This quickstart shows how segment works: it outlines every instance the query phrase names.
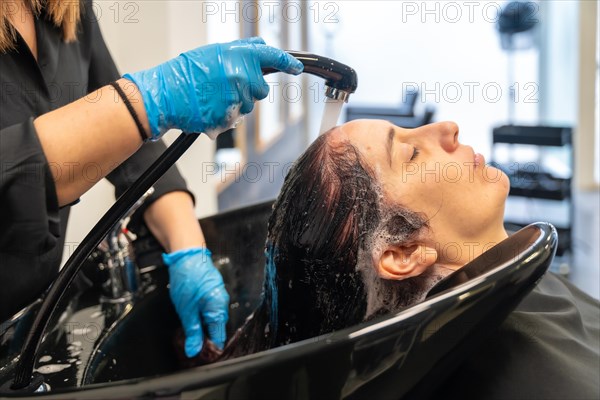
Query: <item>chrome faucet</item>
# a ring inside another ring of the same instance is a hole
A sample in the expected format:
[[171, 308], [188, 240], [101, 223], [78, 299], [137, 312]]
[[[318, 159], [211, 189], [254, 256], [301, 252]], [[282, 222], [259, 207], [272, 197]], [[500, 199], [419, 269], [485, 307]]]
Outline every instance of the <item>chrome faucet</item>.
[[101, 297], [101, 301], [111, 303], [118, 303], [127, 302], [133, 299], [139, 288], [139, 272], [137, 267], [131, 258], [129, 249], [131, 242], [136, 239], [135, 235], [126, 228], [133, 214], [144, 202], [148, 197], [154, 193], [152, 186], [127, 212], [122, 219], [119, 220], [111, 230], [103, 242], [99, 245], [95, 255], [96, 259], [100, 258], [99, 269], [107, 271], [107, 277], [106, 281], [102, 283], [103, 293]]

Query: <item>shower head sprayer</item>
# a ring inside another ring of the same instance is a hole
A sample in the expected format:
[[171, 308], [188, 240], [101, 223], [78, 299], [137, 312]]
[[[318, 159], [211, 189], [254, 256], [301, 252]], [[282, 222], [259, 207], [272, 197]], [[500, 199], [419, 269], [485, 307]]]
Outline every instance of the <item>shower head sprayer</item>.
[[[357, 87], [358, 83], [357, 75], [354, 69], [346, 65], [332, 59], [306, 52], [296, 51], [286, 51], [304, 64], [304, 72], [324, 79], [326, 86], [325, 96], [331, 99], [347, 102], [350, 94], [354, 93]], [[273, 68], [263, 69], [263, 74], [266, 75], [277, 71]]]

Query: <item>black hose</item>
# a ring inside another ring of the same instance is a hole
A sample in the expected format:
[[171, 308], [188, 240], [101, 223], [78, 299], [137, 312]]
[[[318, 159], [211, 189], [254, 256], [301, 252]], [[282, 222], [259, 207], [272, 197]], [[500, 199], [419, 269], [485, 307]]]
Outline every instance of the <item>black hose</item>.
[[31, 381], [36, 354], [43, 334], [56, 306], [85, 261], [114, 226], [147, 190], [173, 165], [197, 138], [200, 134], [188, 134], [182, 133], [176, 140], [132, 185], [115, 203], [98, 222], [77, 248], [61, 270], [46, 295], [35, 318], [24, 343], [19, 361], [16, 367], [16, 377], [10, 389], [17, 390], [28, 387]]

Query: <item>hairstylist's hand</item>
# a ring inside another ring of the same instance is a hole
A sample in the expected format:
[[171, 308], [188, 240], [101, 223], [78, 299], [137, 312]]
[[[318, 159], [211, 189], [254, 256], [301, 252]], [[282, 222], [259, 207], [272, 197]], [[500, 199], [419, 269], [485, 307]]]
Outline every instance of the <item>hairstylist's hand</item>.
[[262, 100], [268, 95], [269, 89], [260, 69], [267, 66], [287, 73], [298, 74], [304, 69], [302, 63], [282, 50], [267, 46], [261, 38], [248, 38], [229, 43], [207, 45], [184, 53], [173, 59], [154, 68], [123, 76], [135, 83], [141, 92], [154, 140], [171, 128], [179, 128], [188, 133], [197, 132], [207, 133], [213, 140], [220, 133], [230, 128], [241, 114], [247, 114], [253, 109], [255, 100]]
[[205, 248], [199, 247], [177, 251], [169, 254], [163, 254], [163, 259], [169, 268], [170, 288], [170, 296], [183, 325], [186, 337], [185, 346], [185, 352], [188, 357], [195, 357], [203, 347], [203, 335], [202, 324], [206, 325], [209, 337], [222, 350], [226, 337], [225, 325], [228, 319], [229, 296], [225, 289], [221, 274], [214, 266], [211, 259], [211, 252]]

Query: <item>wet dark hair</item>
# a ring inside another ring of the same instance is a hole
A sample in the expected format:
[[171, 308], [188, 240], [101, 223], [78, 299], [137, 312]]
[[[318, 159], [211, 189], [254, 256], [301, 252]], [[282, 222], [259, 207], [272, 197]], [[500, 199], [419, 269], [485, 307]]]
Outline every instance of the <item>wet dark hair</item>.
[[289, 171], [268, 223], [263, 301], [225, 349], [224, 358], [247, 354], [298, 341], [352, 326], [375, 316], [395, 311], [415, 302], [426, 294], [425, 278], [416, 277], [401, 281], [392, 281], [380, 278], [375, 271], [373, 253], [385, 243], [406, 243], [428, 225], [424, 217], [405, 208], [386, 204], [373, 170], [361, 158], [359, 151], [347, 141], [330, 142], [331, 131], [318, 138], [296, 162]]

